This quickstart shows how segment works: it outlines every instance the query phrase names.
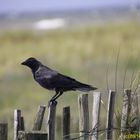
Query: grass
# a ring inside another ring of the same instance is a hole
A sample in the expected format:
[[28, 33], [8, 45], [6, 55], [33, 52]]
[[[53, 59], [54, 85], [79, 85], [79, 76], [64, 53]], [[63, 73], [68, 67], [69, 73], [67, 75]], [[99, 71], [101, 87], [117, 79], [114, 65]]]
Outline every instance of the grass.
[[[106, 93], [107, 86], [106, 79], [106, 70], [109, 63], [108, 80], [109, 84], [109, 88], [115, 89], [115, 70], [117, 55], [118, 50], [120, 49], [118, 64], [118, 70], [117, 87], [119, 90], [118, 92], [122, 91], [123, 80], [125, 69], [127, 66], [127, 71], [125, 83], [125, 88], [129, 88], [129, 84], [131, 83], [131, 77], [134, 70], [136, 74], [140, 67], [140, 62], [135, 60], [139, 54], [140, 50], [140, 27], [138, 22], [133, 22], [131, 21], [127, 23], [110, 24], [103, 26], [97, 26], [80, 28], [69, 30], [60, 30], [49, 32], [16, 31], [0, 33], [0, 84], [0, 120], [7, 120], [10, 124], [11, 129], [12, 127], [11, 120], [13, 120], [13, 110], [17, 108], [21, 108], [25, 117], [26, 123], [26, 127], [31, 128], [38, 105], [43, 104], [47, 104], [48, 100], [52, 95], [48, 90], [43, 89], [34, 82], [32, 78], [31, 73], [28, 69], [20, 65], [22, 61], [31, 56], [37, 57], [39, 59], [45, 64], [63, 73], [73, 77], [83, 82], [91, 84], [97, 86], [99, 91]], [[62, 114], [62, 107], [65, 106], [70, 105], [72, 110], [73, 117], [78, 116], [78, 112], [76, 107], [77, 105], [77, 94], [71, 94], [74, 92], [70, 92], [63, 95], [59, 100], [57, 112], [58, 115]], [[103, 94], [102, 97], [106, 104], [106, 94]], [[105, 117], [104, 108], [102, 111], [103, 117]], [[123, 96], [118, 93], [118, 98]], [[92, 99], [90, 97], [90, 104]]]

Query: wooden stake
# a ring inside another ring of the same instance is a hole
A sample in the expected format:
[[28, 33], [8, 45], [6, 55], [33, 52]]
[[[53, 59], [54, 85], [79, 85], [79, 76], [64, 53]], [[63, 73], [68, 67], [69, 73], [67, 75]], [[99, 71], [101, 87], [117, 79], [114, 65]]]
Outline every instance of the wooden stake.
[[68, 106], [69, 107], [64, 107], [63, 110], [63, 140], [69, 140], [70, 138], [70, 107]]
[[92, 140], [98, 140], [98, 131], [97, 133], [98, 129], [99, 121], [100, 107], [101, 97], [101, 93], [99, 92], [94, 92], [93, 95], [93, 107], [92, 111], [93, 109], [92, 114], [92, 132], [93, 130], [92, 136]]
[[49, 107], [48, 115], [47, 126], [48, 136], [48, 140], [55, 140], [55, 123], [56, 109], [57, 102], [52, 102]]
[[128, 123], [129, 115], [130, 117], [131, 105], [131, 90], [124, 90], [123, 101], [122, 113], [121, 124], [121, 137], [122, 137], [126, 134], [127, 134]]
[[113, 118], [114, 112], [115, 98], [115, 91], [111, 91], [110, 89], [108, 103], [107, 118], [107, 122], [106, 126], [107, 130], [106, 135], [106, 140], [112, 140], [113, 130]]
[[80, 94], [78, 99], [79, 103], [79, 124], [80, 136], [83, 136], [79, 139], [82, 140], [88, 140], [89, 138], [88, 134], [89, 130], [89, 115], [88, 100], [88, 94]]
[[0, 122], [0, 140], [7, 140], [8, 138], [8, 125], [9, 124], [5, 123]]
[[22, 130], [23, 126], [22, 127], [23, 124], [21, 122], [21, 110], [20, 109], [16, 109], [14, 112], [14, 140], [18, 140], [18, 131]]
[[35, 120], [33, 128], [33, 130], [37, 130], [35, 131], [40, 130], [41, 130], [43, 119], [46, 107], [45, 105], [40, 105], [42, 106], [39, 106], [37, 114]]

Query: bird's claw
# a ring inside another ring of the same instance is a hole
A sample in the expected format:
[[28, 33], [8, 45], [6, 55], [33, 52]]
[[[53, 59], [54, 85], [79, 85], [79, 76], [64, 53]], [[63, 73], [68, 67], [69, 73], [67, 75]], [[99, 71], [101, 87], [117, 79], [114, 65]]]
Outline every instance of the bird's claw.
[[57, 105], [57, 101], [53, 100], [50, 100], [48, 103], [48, 109], [52, 104]]

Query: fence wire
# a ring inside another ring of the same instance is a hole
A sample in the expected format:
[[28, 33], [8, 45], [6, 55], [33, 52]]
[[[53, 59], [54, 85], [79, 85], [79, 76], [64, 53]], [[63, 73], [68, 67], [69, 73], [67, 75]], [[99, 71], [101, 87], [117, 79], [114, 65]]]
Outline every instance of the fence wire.
[[[108, 132], [117, 131], [123, 132], [122, 131], [126, 133], [127, 134], [132, 134], [129, 132], [132, 132], [131, 129], [132, 131], [133, 129], [133, 135], [134, 134], [139, 134], [139, 131], [134, 131], [133, 128], [134, 130], [134, 127], [130, 127], [120, 128], [114, 128], [116, 127], [109, 129], [108, 128], [97, 130], [98, 127], [96, 127], [88, 131], [80, 131], [80, 133], [75, 133], [68, 135], [63, 136], [63, 138], [68, 137], [68, 136], [71, 137], [72, 135], [76, 135], [82, 133], [84, 133], [82, 135], [75, 137], [67, 139], [70, 140], [77, 140], [83, 137], [84, 138], [85, 137], [89, 137], [93, 136], [97, 137], [98, 135], [98, 137]], [[139, 137], [140, 139], [140, 136]]]

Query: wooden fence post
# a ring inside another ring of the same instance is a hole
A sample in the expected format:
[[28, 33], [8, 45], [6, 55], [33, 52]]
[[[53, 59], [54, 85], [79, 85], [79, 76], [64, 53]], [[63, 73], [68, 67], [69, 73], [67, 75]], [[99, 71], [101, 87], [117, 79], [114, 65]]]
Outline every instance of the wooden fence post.
[[22, 115], [21, 117], [21, 130], [25, 130], [24, 121], [24, 117]]
[[35, 121], [33, 126], [33, 130], [41, 130], [43, 119], [46, 107], [45, 105], [41, 105], [40, 107], [39, 105], [38, 111], [36, 115]]
[[98, 140], [98, 130], [99, 120], [100, 108], [101, 94], [100, 92], [94, 92], [93, 95], [93, 102], [92, 117], [92, 132], [93, 130], [92, 135], [92, 140]]
[[18, 139], [21, 140], [48, 140], [48, 136], [47, 133], [42, 132], [38, 131], [28, 132], [23, 131], [19, 131]]
[[139, 128], [140, 122], [139, 115], [138, 102], [138, 98], [137, 93], [132, 93], [131, 96], [131, 102], [132, 100], [131, 105], [132, 103], [131, 110], [131, 127], [133, 128], [131, 134], [133, 134], [137, 137], [136, 138], [135, 140], [139, 140], [139, 137], [136, 136], [139, 136]]
[[108, 102], [107, 117], [107, 122], [106, 126], [107, 130], [106, 135], [106, 140], [112, 140], [113, 128], [113, 118], [114, 112], [115, 98], [115, 91], [111, 91], [110, 89], [109, 94]]
[[127, 130], [129, 126], [128, 127], [128, 123], [129, 119], [128, 121], [130, 115], [131, 107], [131, 90], [124, 90], [123, 101], [122, 113], [121, 122], [121, 136], [122, 138], [125, 137], [126, 133], [127, 135]]
[[14, 140], [18, 140], [18, 131], [25, 129], [24, 128], [24, 120], [22, 115], [21, 117], [21, 110], [17, 109], [14, 111]]
[[48, 115], [47, 124], [48, 139], [49, 140], [55, 140], [55, 123], [56, 109], [57, 102], [52, 102], [49, 107]]
[[88, 100], [88, 94], [80, 94], [78, 99], [79, 103], [79, 123], [80, 137], [81, 135], [80, 140], [88, 140], [89, 138], [89, 132], [88, 134], [89, 130], [89, 115]]
[[8, 136], [8, 125], [9, 124], [5, 123], [0, 122], [0, 140], [7, 140]]
[[68, 106], [69, 107], [64, 107], [63, 110], [63, 140], [69, 140], [70, 138], [70, 107]]

